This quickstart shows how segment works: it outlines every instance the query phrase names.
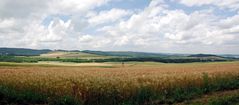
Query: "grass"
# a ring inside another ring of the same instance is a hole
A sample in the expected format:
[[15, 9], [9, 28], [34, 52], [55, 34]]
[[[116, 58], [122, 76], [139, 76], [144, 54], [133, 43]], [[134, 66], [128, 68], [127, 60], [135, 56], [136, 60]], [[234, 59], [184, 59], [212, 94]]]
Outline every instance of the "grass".
[[[0, 85], [7, 88], [15, 94], [19, 94], [21, 95], [15, 95], [26, 102], [33, 103], [43, 103], [50, 104], [52, 103], [62, 105], [80, 104], [87, 105], [147, 105], [170, 104], [181, 102], [186, 100], [190, 100], [211, 92], [238, 89], [239, 87], [239, 62], [213, 63], [202, 63], [180, 64], [146, 63], [142, 63], [132, 62], [123, 67], [114, 63], [115, 67], [116, 68], [89, 67], [49, 66], [50, 67], [38, 66], [7, 66], [9, 65], [0, 66]], [[31, 94], [40, 95], [32, 97], [36, 97], [35, 101], [29, 101], [33, 99], [23, 98], [26, 96], [20, 94], [28, 93], [25, 91], [30, 91]], [[5, 97], [10, 97], [11, 92], [9, 92], [3, 95]], [[133, 66], [129, 65], [137, 64]], [[41, 97], [43, 98], [36, 98]]]
[[178, 103], [174, 105], [238, 105], [239, 103], [239, 89], [234, 89], [236, 90], [227, 90], [223, 91], [213, 92], [210, 93], [197, 98], [192, 100], [188, 100], [182, 103]]
[[239, 94], [238, 93], [230, 96], [225, 96], [221, 97], [213, 98], [209, 101], [208, 105], [239, 105]]

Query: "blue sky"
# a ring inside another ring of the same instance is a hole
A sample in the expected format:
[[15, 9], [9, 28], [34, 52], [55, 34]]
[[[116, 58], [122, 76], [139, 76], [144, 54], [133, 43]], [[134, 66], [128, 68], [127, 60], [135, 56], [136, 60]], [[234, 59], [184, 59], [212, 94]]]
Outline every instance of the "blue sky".
[[238, 54], [239, 50], [239, 0], [208, 0], [204, 1], [200, 0], [120, 0], [90, 0], [86, 1], [78, 0], [43, 0], [40, 2], [37, 0], [24, 0], [16, 2], [15, 0], [0, 0], [0, 47], [19, 47], [43, 49], [97, 50], [130, 51], [162, 52], [171, 53], [221, 53]]
[[111, 1], [111, 2], [107, 4], [102, 7], [101, 6], [98, 10], [97, 8], [96, 11], [105, 10], [112, 9], [110, 8], [115, 8], [130, 9], [142, 9], [146, 7], [150, 2], [150, 0], [127, 0], [121, 1], [123, 0], [119, 1], [121, 0], [114, 0], [116, 1]]

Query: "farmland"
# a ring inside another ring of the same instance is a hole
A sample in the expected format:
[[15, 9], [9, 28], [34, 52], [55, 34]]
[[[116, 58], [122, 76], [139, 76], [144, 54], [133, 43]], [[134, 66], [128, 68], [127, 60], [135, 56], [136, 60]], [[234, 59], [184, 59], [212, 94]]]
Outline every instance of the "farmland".
[[[206, 94], [217, 92], [219, 93], [239, 89], [239, 62], [224, 62], [202, 63], [197, 63], [175, 64], [173, 63], [169, 64], [153, 62], [128, 62], [123, 65], [120, 63], [97, 63], [99, 64], [84, 63], [77, 65], [74, 63], [67, 64], [51, 63], [41, 63], [0, 63], [0, 93], [1, 103], [22, 104], [33, 104], [72, 105], [141, 105], [177, 104], [180, 104], [199, 98]], [[237, 97], [237, 91], [233, 91], [231, 96], [224, 96], [231, 100], [238, 104], [238, 100], [233, 100], [233, 98]]]
[[89, 59], [100, 59], [113, 58], [110, 56], [105, 56], [93, 54], [81, 52], [71, 52], [57, 51], [53, 51], [48, 53], [42, 54], [41, 53], [40, 57], [45, 58], [57, 58], [57, 57], [61, 58], [65, 58], [65, 59], [69, 58], [73, 58], [76, 59], [74, 58]]
[[64, 62], [85, 63], [93, 63], [98, 62], [96, 63], [113, 62], [130, 62], [134, 61], [141, 62], [151, 62], [172, 63], [182, 63], [203, 62], [213, 62], [238, 61], [238, 59], [237, 55], [223, 55], [201, 54], [197, 54], [193, 55], [189, 54], [178, 54], [156, 53], [135, 52], [125, 51], [93, 51], [87, 50], [83, 51], [73, 50], [74, 51], [66, 50], [42, 50], [11, 48], [0, 48], [0, 62], [13, 62], [22, 63], [26, 62], [31, 63], [36, 63], [44, 61]]

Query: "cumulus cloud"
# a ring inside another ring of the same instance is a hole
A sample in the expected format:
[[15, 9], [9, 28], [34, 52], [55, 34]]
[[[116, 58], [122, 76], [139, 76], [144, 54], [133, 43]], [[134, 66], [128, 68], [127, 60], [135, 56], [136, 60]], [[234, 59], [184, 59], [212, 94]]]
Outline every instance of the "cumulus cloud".
[[15, 20], [12, 18], [8, 19], [6, 19], [0, 20], [0, 29], [7, 29], [13, 27], [15, 23]]
[[93, 39], [94, 38], [90, 35], [84, 35], [79, 37], [79, 41], [85, 43], [91, 42]]
[[70, 28], [69, 29], [71, 22], [70, 20], [66, 22], [65, 22], [61, 20], [57, 19], [52, 21], [51, 22], [48, 27], [47, 30], [48, 31], [46, 35], [42, 36], [40, 39], [40, 41], [45, 42], [51, 42], [58, 41], [62, 40], [65, 35], [66, 37], [68, 33], [67, 32]]
[[[122, 21], [118, 24], [112, 27], [103, 27], [101, 30], [112, 36], [114, 41], [114, 45], [123, 46], [129, 46], [131, 45], [143, 47], [148, 47], [157, 46], [160, 48], [165, 48], [165, 44], [162, 43], [167, 43], [168, 50], [169, 49], [174, 46], [179, 44], [183, 46], [193, 45], [200, 47], [200, 46], [223, 45], [232, 41], [237, 37], [235, 33], [231, 34], [226, 31], [238, 29], [234, 27], [239, 25], [236, 24], [236, 16], [232, 17], [228, 17], [227, 19], [221, 19], [217, 16], [214, 15], [210, 9], [208, 10], [195, 11], [195, 12], [188, 14], [181, 10], [172, 10], [168, 9], [164, 2], [160, 2], [152, 1], [150, 5], [141, 12], [134, 14], [126, 21]], [[231, 28], [221, 27], [227, 25], [231, 27]], [[222, 23], [218, 23], [219, 20]], [[231, 29], [233, 27], [235, 29]]]
[[[112, 6], [115, 1], [109, 0], [88, 0], [83, 1], [79, 0], [43, 0], [40, 2], [37, 0], [23, 0], [19, 1], [13, 0], [0, 0], [0, 46], [5, 47], [17, 47], [40, 48], [63, 49], [73, 49], [84, 50], [88, 49], [95, 50], [126, 50], [141, 51], [164, 52], [193, 53], [237, 53], [239, 50], [239, 24], [239, 5], [238, 0], [199, 0], [171, 0], [169, 4], [167, 0], [155, 0], [149, 1], [149, 4], [137, 9], [134, 9], [117, 6], [117, 7]], [[178, 2], [179, 3], [183, 4], [184, 8], [177, 7]], [[227, 14], [220, 14], [221, 10], [229, 12]], [[125, 0], [119, 0], [117, 3], [128, 2]], [[187, 9], [191, 9], [193, 10], [188, 13]], [[197, 9], [193, 9], [193, 7], [197, 7]], [[175, 5], [170, 4], [175, 2]]]
[[[1, 46], [12, 47], [19, 47], [16, 45], [21, 45], [21, 47], [41, 48], [44, 47], [50, 48], [54, 48], [54, 45], [47, 46], [47, 44], [52, 43], [62, 45], [71, 44], [67, 41], [74, 39], [72, 36], [77, 37], [80, 33], [73, 31], [81, 29], [77, 29], [84, 26], [79, 27], [78, 23], [82, 20], [72, 18], [66, 22], [56, 17], [52, 20], [50, 20], [49, 25], [44, 25], [43, 22], [46, 17], [58, 14], [68, 15], [77, 14], [71, 17], [76, 17], [76, 18], [97, 7], [106, 4], [110, 0], [92, 0], [88, 1], [66, 0], [43, 0], [40, 2], [37, 0], [23, 0], [19, 1], [11, 0], [0, 0], [0, 34]], [[69, 48], [67, 46], [63, 48]], [[62, 44], [66, 41], [67, 43]], [[74, 21], [74, 24], [71, 22]]]
[[84, 13], [91, 9], [95, 9], [93, 8], [98, 7], [105, 4], [109, 2], [111, 0], [50, 0], [50, 6], [49, 6], [53, 11], [58, 13], [61, 12], [64, 14], [68, 14], [75, 13], [84, 12]]
[[127, 10], [112, 8], [114, 9], [112, 9], [108, 11], [102, 11], [98, 14], [94, 15], [91, 15], [88, 21], [90, 23], [88, 24], [97, 25], [111, 22], [114, 22], [122, 18], [123, 17], [124, 17], [130, 14], [130, 11], [125, 11]]

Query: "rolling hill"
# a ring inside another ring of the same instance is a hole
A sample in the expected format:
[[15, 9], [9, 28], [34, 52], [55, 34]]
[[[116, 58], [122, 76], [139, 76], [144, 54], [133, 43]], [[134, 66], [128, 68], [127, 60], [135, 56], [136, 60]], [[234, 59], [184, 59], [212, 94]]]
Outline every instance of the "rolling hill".
[[196, 54], [192, 55], [189, 55], [189, 57], [221, 57], [221, 56], [210, 54]]
[[0, 61], [25, 62], [30, 62], [47, 61], [51, 61], [72, 62], [80, 63], [85, 62], [122, 62], [122, 61], [126, 62], [135, 61], [144, 62], [148, 61], [153, 62], [174, 63], [181, 63], [200, 62], [205, 62], [226, 61], [231, 61], [238, 60], [238, 58], [227, 57], [218, 55], [206, 54], [196, 54], [192, 55], [186, 54], [175, 54], [153, 53], [140, 52], [122, 51], [93, 51], [87, 50], [83, 51], [75, 50], [38, 50], [32, 49], [12, 48], [0, 48], [0, 55], [4, 55], [0, 57]]
[[81, 52], [87, 53], [100, 55], [109, 56], [114, 56], [129, 57], [166, 57], [171, 56], [167, 54], [157, 53], [153, 53], [139, 52], [123, 51], [94, 51], [86, 50]]
[[87, 53], [78, 51], [53, 51], [43, 54], [41, 54], [40, 57], [47, 58], [67, 58], [82, 59], [103, 59], [112, 58], [111, 56], [107, 56], [94, 54]]
[[5, 55], [20, 56], [38, 56], [38, 55], [50, 52], [52, 51], [47, 49], [41, 50], [30, 49], [20, 48], [0, 48], [0, 55]]

